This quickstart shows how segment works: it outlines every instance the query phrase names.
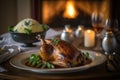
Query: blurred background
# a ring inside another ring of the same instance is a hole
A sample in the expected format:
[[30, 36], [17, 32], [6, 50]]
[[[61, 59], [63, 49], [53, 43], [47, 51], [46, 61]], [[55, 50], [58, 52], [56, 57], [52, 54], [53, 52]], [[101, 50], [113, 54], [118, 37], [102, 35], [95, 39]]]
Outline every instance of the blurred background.
[[32, 18], [38, 21], [43, 24], [48, 24], [50, 27], [55, 28], [62, 28], [67, 24], [72, 25], [70, 26], [75, 27], [79, 25], [83, 25], [86, 27], [91, 27], [91, 16], [92, 12], [98, 12], [104, 14], [104, 18], [107, 19], [107, 18], [116, 19], [117, 19], [119, 23], [119, 21], [120, 15], [119, 17], [120, 11], [119, 6], [120, 8], [119, 1], [120, 0], [0, 0], [0, 34], [2, 34], [8, 31], [8, 26], [14, 26], [20, 21], [26, 18]]
[[31, 9], [30, 4], [31, 6], [31, 0], [0, 0], [0, 20], [1, 18], [0, 23], [0, 34], [2, 34], [8, 31], [8, 26], [13, 26], [17, 24], [18, 22], [19, 21], [25, 18], [31, 17]]

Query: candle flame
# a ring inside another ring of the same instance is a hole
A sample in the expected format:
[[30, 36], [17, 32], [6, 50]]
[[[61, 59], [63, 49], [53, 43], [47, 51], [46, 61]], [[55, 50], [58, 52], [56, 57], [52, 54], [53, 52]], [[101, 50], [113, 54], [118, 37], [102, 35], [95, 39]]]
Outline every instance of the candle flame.
[[92, 31], [90, 30], [86, 31], [89, 33]]

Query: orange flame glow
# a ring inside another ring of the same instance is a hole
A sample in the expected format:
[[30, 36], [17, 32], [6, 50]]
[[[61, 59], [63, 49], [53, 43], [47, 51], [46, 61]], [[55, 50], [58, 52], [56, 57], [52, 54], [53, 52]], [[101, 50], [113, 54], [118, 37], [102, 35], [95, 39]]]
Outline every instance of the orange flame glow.
[[76, 18], [78, 14], [77, 10], [75, 9], [74, 4], [72, 1], [68, 1], [66, 4], [66, 8], [64, 13], [63, 16], [63, 17], [68, 18]]

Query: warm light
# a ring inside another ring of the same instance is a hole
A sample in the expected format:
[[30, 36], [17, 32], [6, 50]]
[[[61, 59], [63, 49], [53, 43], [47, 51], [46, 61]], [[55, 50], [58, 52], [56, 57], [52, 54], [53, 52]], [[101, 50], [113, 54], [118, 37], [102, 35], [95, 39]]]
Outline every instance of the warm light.
[[80, 27], [77, 29], [82, 30], [82, 28]]
[[67, 32], [71, 33], [73, 31], [71, 29], [67, 28], [66, 31]]
[[[98, 11], [100, 11], [100, 13], [105, 13], [104, 15], [104, 19], [106, 19], [110, 16], [109, 9], [110, 11], [109, 7], [110, 8], [109, 2], [110, 4], [110, 0], [102, 0], [100, 1], [100, 5], [97, 4], [99, 4], [98, 2], [99, 0], [98, 1], [94, 1], [94, 0], [93, 1], [89, 0], [55, 0], [51, 1], [49, 0], [45, 0], [43, 1], [42, 14], [42, 20], [44, 24], [48, 24], [53, 22], [55, 18], [56, 20], [57, 16], [59, 19], [59, 17], [66, 18], [71, 18], [75, 19], [78, 15], [82, 17], [83, 16], [87, 16], [85, 17], [90, 16], [91, 16], [93, 12]], [[81, 15], [84, 13], [86, 15]], [[82, 12], [82, 14], [80, 13], [78, 12]]]
[[74, 6], [74, 3], [72, 1], [68, 1], [66, 5], [66, 7], [65, 11], [63, 15], [65, 18], [73, 18], [77, 17], [78, 13]]
[[87, 33], [91, 33], [92, 31], [91, 30], [87, 30]]

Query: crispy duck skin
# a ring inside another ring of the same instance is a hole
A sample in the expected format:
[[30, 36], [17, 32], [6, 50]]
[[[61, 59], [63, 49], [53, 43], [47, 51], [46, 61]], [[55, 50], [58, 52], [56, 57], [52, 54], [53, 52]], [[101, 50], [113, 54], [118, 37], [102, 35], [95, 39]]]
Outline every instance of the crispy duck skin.
[[60, 41], [56, 44], [53, 43], [52, 40], [45, 40], [41, 38], [40, 41], [41, 39], [41, 44], [42, 44], [40, 48], [40, 54], [41, 58], [45, 61], [48, 61], [54, 64], [55, 65], [62, 67], [71, 67], [79, 65], [77, 64], [82, 64], [84, 60], [84, 56], [82, 52], [77, 49], [72, 45], [71, 44], [61, 40], [58, 40]]

